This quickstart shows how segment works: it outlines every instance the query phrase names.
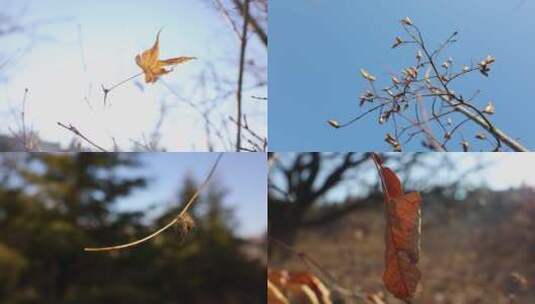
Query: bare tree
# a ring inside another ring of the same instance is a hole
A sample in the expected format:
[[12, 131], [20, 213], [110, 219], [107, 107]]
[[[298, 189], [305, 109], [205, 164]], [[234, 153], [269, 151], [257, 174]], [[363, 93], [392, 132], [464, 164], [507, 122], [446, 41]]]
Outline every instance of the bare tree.
[[[393, 130], [385, 135], [385, 141], [396, 151], [403, 151], [403, 146], [419, 137], [422, 138], [422, 145], [430, 150], [445, 151], [460, 149], [466, 152], [470, 150], [471, 136], [462, 133], [467, 123], [472, 123], [480, 129], [472, 138], [487, 144], [481, 145], [483, 150], [502, 151], [508, 148], [514, 151], [529, 151], [518, 140], [506, 133], [492, 122], [490, 118], [495, 112], [495, 106], [491, 100], [483, 106], [477, 104], [475, 100], [479, 93], [465, 94], [458, 92], [454, 89], [454, 84], [469, 74], [478, 73], [487, 77], [496, 59], [490, 55], [476, 64], [455, 66], [452, 58], [448, 57], [441, 61], [445, 49], [456, 41], [459, 32], [455, 32], [434, 50], [429, 48], [419, 28], [408, 17], [399, 22], [409, 38], [396, 37], [391, 48], [414, 45], [417, 49], [414, 64], [404, 69], [397, 75], [393, 74], [388, 85], [379, 91], [376, 86], [376, 77], [364, 69], [361, 70], [362, 75], [367, 81], [370, 87], [360, 96], [360, 106], [370, 106], [363, 113], [344, 123], [340, 123], [336, 120], [328, 120], [329, 124], [335, 128], [342, 128], [350, 125], [371, 113], [378, 113], [378, 124], [384, 124], [391, 121]], [[453, 142], [458, 143], [452, 147]]]

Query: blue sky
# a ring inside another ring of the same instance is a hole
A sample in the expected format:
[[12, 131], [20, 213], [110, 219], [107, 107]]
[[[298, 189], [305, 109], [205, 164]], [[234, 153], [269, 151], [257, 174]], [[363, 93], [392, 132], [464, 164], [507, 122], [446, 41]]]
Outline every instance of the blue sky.
[[[144, 176], [149, 178], [149, 184], [147, 188], [135, 192], [131, 195], [118, 201], [117, 210], [132, 211], [141, 211], [146, 213], [162, 211], [173, 207], [172, 203], [176, 203], [177, 193], [188, 175], [192, 175], [200, 183], [205, 178], [217, 156], [217, 153], [205, 153], [201, 152], [195, 153], [179, 152], [175, 153], [145, 153], [138, 155], [144, 166], [138, 169], [129, 170], [123, 173], [135, 176]], [[238, 223], [237, 231], [240, 236], [258, 236], [267, 231], [267, 162], [265, 153], [225, 153], [215, 173], [213, 181], [228, 189], [229, 193], [224, 202], [226, 206], [232, 207]]]
[[[211, 118], [216, 127], [225, 134], [220, 121], [235, 113], [235, 93], [221, 98], [226, 91], [235, 92], [238, 70], [239, 40], [227, 21], [214, 7], [212, 1], [170, 0], [147, 1], [135, 0], [93, 1], [37, 0], [17, 1], [0, 0], [4, 14], [11, 15], [26, 7], [25, 11], [17, 20], [24, 25], [40, 22], [29, 35], [19, 34], [1, 38], [0, 64], [6, 59], [11, 59], [8, 65], [0, 70], [0, 119], [4, 122], [0, 128], [0, 133], [9, 133], [8, 128], [15, 128], [20, 111], [24, 89], [29, 89], [26, 105], [26, 121], [46, 140], [60, 142], [65, 145], [70, 142], [73, 135], [56, 125], [56, 121], [71, 123], [100, 145], [110, 149], [113, 136], [124, 151], [132, 147], [132, 140], [140, 141], [153, 130], [159, 117], [161, 101], [170, 106], [167, 117], [162, 126], [161, 144], [170, 151], [207, 150], [203, 118], [186, 101], [211, 109]], [[179, 66], [155, 84], [144, 84], [141, 77], [113, 90], [109, 97], [110, 107], [103, 108], [103, 95], [99, 85], [111, 86], [141, 71], [134, 61], [135, 56], [153, 45], [157, 31], [163, 28], [160, 38], [160, 54], [162, 59], [180, 56], [195, 56], [199, 59]], [[252, 129], [261, 134], [266, 134], [266, 104], [250, 97], [268, 95], [265, 87], [244, 92], [244, 112]], [[267, 53], [254, 34], [250, 40], [247, 59], [253, 59], [260, 66], [267, 65]], [[250, 74], [246, 74], [245, 87], [249, 88], [256, 79]], [[218, 151], [225, 147], [216, 139], [212, 139]], [[212, 72], [218, 75], [220, 88], [213, 79]], [[178, 98], [165, 86], [164, 81], [178, 94]], [[229, 123], [230, 134], [234, 134], [234, 126]]]
[[[415, 50], [410, 48], [390, 49], [395, 36], [403, 34], [398, 21], [408, 15], [419, 26], [431, 46], [436, 46], [456, 30], [460, 32], [459, 41], [443, 53], [452, 56], [457, 64], [478, 62], [490, 53], [497, 58], [489, 78], [476, 75], [466, 78], [456, 90], [469, 95], [477, 88], [483, 90], [476, 102], [482, 109], [491, 98], [496, 106], [496, 113], [492, 118], [496, 125], [520, 140], [529, 148], [535, 149], [535, 130], [531, 122], [535, 114], [535, 93], [533, 89], [533, 74], [535, 62], [531, 57], [535, 46], [535, 35], [531, 35], [535, 24], [532, 14], [535, 9], [535, 2], [522, 0], [506, 1], [445, 1], [414, 1], [294, 0], [290, 1], [271, 1], [270, 6], [269, 91], [269, 119], [270, 151], [388, 151], [389, 147], [383, 140], [386, 132], [392, 128], [378, 125], [375, 116], [370, 116], [346, 128], [337, 130], [329, 127], [324, 121], [333, 118], [343, 122], [359, 114], [357, 99], [367, 87], [359, 72], [363, 67], [378, 77], [378, 83], [386, 84], [381, 79], [388, 79], [391, 72], [396, 72], [413, 61]], [[405, 150], [422, 150], [418, 141]], [[475, 130], [469, 127], [465, 133], [468, 137]]]

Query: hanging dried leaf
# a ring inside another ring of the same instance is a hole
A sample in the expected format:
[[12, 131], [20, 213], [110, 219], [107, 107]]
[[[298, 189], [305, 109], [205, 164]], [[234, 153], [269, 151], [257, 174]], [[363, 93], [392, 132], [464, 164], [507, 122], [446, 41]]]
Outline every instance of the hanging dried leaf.
[[417, 289], [421, 274], [416, 265], [419, 259], [420, 225], [421, 216], [420, 212], [421, 198], [418, 192], [404, 193], [399, 179], [395, 173], [390, 169], [382, 165], [374, 158], [378, 168], [382, 183], [383, 190], [385, 194], [385, 207], [386, 227], [385, 240], [386, 244], [385, 265], [385, 270], [383, 276], [383, 281], [388, 291], [398, 298], [406, 301], [413, 297]]
[[195, 226], [196, 224], [194, 220], [188, 212], [183, 213], [185, 214], [180, 215], [176, 224], [179, 236], [181, 240], [184, 240], [186, 237]]
[[156, 82], [159, 77], [172, 71], [172, 69], [166, 69], [167, 66], [172, 66], [183, 63], [196, 58], [194, 57], [180, 57], [172, 58], [164, 60], [159, 60], [159, 37], [161, 30], [157, 34], [156, 40], [152, 48], [144, 51], [141, 55], [137, 55], [135, 58], [137, 65], [142, 69], [145, 76], [145, 83], [152, 83]]
[[479, 69], [480, 71], [483, 75], [488, 77], [488, 73], [490, 70], [490, 65], [494, 63], [496, 60], [495, 58], [490, 55], [488, 55], [484, 60], [479, 63]]
[[396, 37], [393, 46], [392, 44], [392, 48], [396, 48], [397, 47], [403, 43], [402, 39], [398, 36], [399, 37]]

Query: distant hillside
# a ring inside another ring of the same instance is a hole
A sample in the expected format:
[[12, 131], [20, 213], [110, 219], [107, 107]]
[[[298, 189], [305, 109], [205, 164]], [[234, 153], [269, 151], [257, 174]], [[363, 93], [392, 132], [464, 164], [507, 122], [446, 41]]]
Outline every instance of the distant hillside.
[[[532, 188], [497, 192], [481, 190], [468, 193], [465, 199], [459, 201], [436, 194], [424, 194], [422, 236], [422, 250], [419, 266], [422, 271], [422, 290], [413, 303], [461, 304], [466, 303], [535, 303], [535, 192]], [[300, 232], [295, 249], [309, 254], [339, 279], [339, 283], [346, 288], [359, 289], [372, 293], [384, 292], [386, 303], [401, 303], [386, 293], [381, 280], [384, 250], [384, 226], [383, 201], [377, 200], [335, 221]], [[297, 270], [308, 269], [298, 258], [281, 259], [276, 253], [270, 263], [270, 267]], [[340, 303], [354, 303], [347, 299]]]
[[28, 137], [32, 137], [27, 141], [32, 141], [32, 146], [35, 148], [29, 149], [25, 148], [22, 140], [13, 136], [3, 135], [0, 134], [0, 152], [16, 152], [30, 150], [35, 151], [54, 152], [58, 152], [63, 151], [59, 143], [55, 143], [43, 141], [34, 135]]

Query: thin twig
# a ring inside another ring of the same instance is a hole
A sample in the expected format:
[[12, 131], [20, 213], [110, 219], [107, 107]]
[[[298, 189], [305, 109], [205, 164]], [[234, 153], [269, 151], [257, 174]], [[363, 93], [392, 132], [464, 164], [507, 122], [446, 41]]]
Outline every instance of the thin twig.
[[243, 8], [243, 14], [244, 18], [241, 39], [240, 59], [239, 68], [238, 85], [237, 94], [237, 121], [236, 150], [238, 153], [241, 149], [241, 131], [242, 107], [242, 91], [244, 71], [245, 59], [245, 55], [247, 43], [247, 29], [249, 17], [249, 4], [250, 0], [245, 0]]
[[105, 88], [103, 84], [101, 84], [101, 87], [103, 91], [104, 95], [104, 105], [106, 105], [107, 97], [108, 95], [112, 90], [125, 83], [143, 74], [143, 72], [141, 72], [125, 79], [114, 85], [109, 88]]
[[[255, 18], [253, 18], [248, 12], [248, 18], [247, 16], [248, 21], [252, 26], [259, 38], [266, 47], [267, 47], [268, 43], [268, 35], [267, 35], [265, 30], [261, 27]], [[240, 0], [234, 0], [234, 2], [240, 11], [240, 12], [244, 12], [243, 7], [243, 5]], [[245, 19], [245, 14], [243, 14], [243, 15]], [[246, 0], [247, 2], [250, 0]]]
[[90, 144], [94, 147], [103, 152], [108, 152], [108, 151], [92, 141], [79, 131], [76, 127], [71, 124], [68, 125], [68, 126], [60, 122], [57, 122], [58, 125], [68, 130], [81, 138]]
[[238, 39], [241, 40], [241, 36], [237, 27], [234, 21], [231, 17], [229, 13], [220, 0], [212, 0], [217, 9], [220, 10], [223, 15], [227, 21], [228, 21], [232, 28]]
[[28, 144], [28, 139], [26, 127], [25, 113], [26, 109], [26, 103], [28, 92], [29, 91], [28, 88], [25, 88], [22, 104], [21, 118], [22, 128], [23, 143], [25, 151], [26, 151], [30, 150]]

